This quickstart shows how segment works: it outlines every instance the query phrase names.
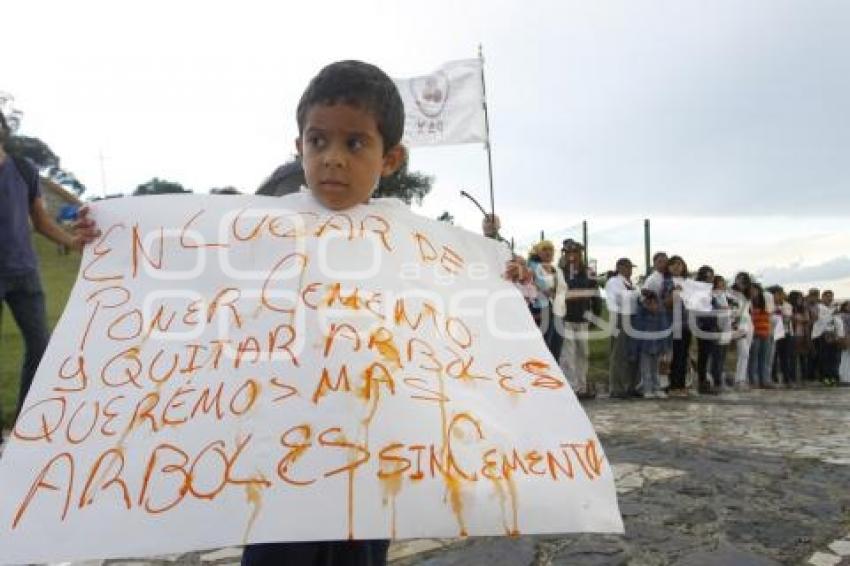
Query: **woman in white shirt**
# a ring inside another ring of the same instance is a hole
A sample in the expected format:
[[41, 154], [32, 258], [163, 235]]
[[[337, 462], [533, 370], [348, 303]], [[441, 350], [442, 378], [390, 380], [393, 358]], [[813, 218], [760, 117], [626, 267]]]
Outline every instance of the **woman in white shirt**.
[[563, 341], [563, 318], [566, 312], [566, 295], [567, 287], [563, 272], [557, 265], [553, 264], [555, 249], [552, 241], [544, 240], [534, 246], [532, 253], [540, 260], [529, 265], [532, 269], [534, 276], [534, 280], [539, 292], [537, 304], [541, 309], [540, 328], [547, 346], [555, 359], [559, 360]]
[[752, 280], [749, 274], [745, 272], [740, 272], [735, 277], [735, 282], [732, 288], [732, 292], [728, 298], [732, 316], [732, 338], [735, 342], [736, 352], [736, 362], [735, 385], [736, 389], [748, 389], [748, 374], [749, 354], [753, 339], [753, 326], [750, 314], [750, 305], [749, 296]]

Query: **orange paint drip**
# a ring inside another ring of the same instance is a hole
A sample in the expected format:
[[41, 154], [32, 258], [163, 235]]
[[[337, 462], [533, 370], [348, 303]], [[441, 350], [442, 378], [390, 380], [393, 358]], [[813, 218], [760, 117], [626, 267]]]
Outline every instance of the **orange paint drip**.
[[449, 498], [452, 510], [458, 522], [459, 528], [459, 537], [467, 537], [468, 533], [463, 515], [462, 487], [459, 479], [455, 477], [449, 470], [444, 476], [444, 480], [449, 493]]
[[520, 535], [518, 520], [518, 498], [516, 486], [513, 478], [511, 474], [506, 474], [505, 478], [508, 486], [508, 491], [510, 499], [512, 518], [512, 524], [513, 526], [509, 533], [509, 536], [516, 537]]
[[508, 524], [506, 506], [506, 494], [500, 480], [495, 479], [490, 479], [494, 487], [498, 499], [502, 517], [503, 527], [507, 536], [511, 535], [511, 529]]
[[245, 485], [246, 495], [247, 502], [254, 507], [249, 518], [243, 538], [243, 545], [247, 544], [250, 533], [258, 517], [262, 507], [262, 492], [257, 483], [252, 482]]
[[397, 538], [397, 506], [396, 501], [398, 493], [400, 492], [403, 484], [403, 475], [399, 473], [381, 479], [384, 495], [384, 505], [391, 504], [391, 538]]
[[354, 540], [354, 471], [349, 469], [348, 476], [348, 540]]

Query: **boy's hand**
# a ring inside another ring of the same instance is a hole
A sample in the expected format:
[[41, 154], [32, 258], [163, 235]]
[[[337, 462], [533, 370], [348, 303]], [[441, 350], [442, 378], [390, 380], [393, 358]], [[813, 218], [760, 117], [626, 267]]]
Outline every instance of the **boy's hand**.
[[491, 238], [497, 236], [501, 226], [499, 216], [491, 214], [486, 214], [482, 222], [482, 231], [485, 237], [489, 237]]
[[80, 209], [77, 221], [73, 225], [72, 247], [81, 252], [85, 246], [101, 236], [101, 232], [93, 219], [88, 216], [90, 209], [86, 206]]

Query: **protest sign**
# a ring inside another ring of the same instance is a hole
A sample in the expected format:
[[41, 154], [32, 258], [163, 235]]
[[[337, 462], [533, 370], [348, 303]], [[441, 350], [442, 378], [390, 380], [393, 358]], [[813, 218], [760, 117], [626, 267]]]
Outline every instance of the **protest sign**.
[[508, 251], [504, 246], [446, 224], [418, 217], [396, 200], [379, 200], [339, 213], [322, 208], [307, 192], [283, 197], [177, 195], [109, 200], [91, 206], [103, 236], [85, 250], [80, 272], [0, 464], [0, 563], [142, 556], [265, 541], [501, 535], [577, 531], [622, 532], [612, 473], [591, 425], [545, 346], [518, 291], [500, 277]]

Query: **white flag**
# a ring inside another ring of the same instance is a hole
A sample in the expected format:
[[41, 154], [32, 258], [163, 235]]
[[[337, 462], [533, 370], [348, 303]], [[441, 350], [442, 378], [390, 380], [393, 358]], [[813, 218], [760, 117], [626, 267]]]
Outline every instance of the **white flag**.
[[467, 143], [482, 143], [487, 141], [484, 110], [484, 98], [482, 76], [482, 63], [480, 59], [469, 59], [449, 62], [429, 75], [403, 79], [394, 79], [403, 100], [406, 115], [404, 141], [408, 146], [441, 145]]

